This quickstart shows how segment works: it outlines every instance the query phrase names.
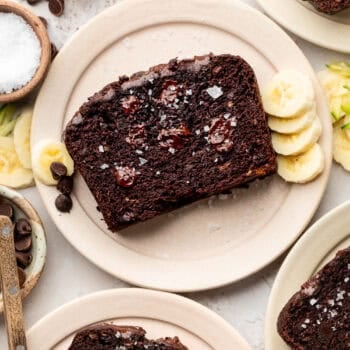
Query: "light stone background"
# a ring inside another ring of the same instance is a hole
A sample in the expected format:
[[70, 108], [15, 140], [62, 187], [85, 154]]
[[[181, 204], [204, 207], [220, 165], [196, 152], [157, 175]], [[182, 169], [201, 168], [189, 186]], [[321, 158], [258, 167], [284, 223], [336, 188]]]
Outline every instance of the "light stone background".
[[[38, 285], [24, 303], [26, 327], [28, 328], [45, 315], [68, 301], [99, 290], [121, 287], [126, 287], [126, 284], [110, 276], [98, 269], [72, 248], [58, 231], [45, 209], [36, 189], [23, 190], [23, 192], [38, 210], [45, 224], [48, 235], [48, 256], [46, 269]], [[264, 316], [269, 294], [274, 278], [282, 260], [280, 259], [259, 273], [243, 281], [225, 288], [207, 292], [193, 293], [188, 296], [208, 307], [219, 314], [234, 326], [248, 341], [255, 350], [263, 349], [263, 338]], [[59, 19], [48, 13], [46, 1], [31, 8], [36, 14], [41, 15], [48, 19], [49, 25], [49, 30], [52, 41], [60, 48], [78, 28], [104, 9], [118, 2], [118, 0], [66, 0], [66, 9], [64, 15]], [[332, 170], [331, 179], [324, 198], [314, 220], [350, 197], [350, 175], [345, 173], [339, 166], [334, 165]], [[296, 42], [302, 49], [316, 70], [320, 70], [326, 62], [336, 58], [350, 60], [350, 56], [346, 56], [314, 46], [292, 35]], [[0, 350], [7, 349], [4, 322], [1, 317], [0, 322]], [[254, 0], [241, 0], [255, 7], [260, 8]], [[16, 0], [25, 5], [27, 0]]]

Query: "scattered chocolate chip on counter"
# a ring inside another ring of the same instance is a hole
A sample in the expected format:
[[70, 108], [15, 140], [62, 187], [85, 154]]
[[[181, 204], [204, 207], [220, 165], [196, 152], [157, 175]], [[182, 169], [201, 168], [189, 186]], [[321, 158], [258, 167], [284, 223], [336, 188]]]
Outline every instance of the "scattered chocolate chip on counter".
[[[64, 11], [64, 0], [45, 0], [49, 2], [48, 6], [50, 11], [53, 15], [58, 16], [58, 17], [62, 15]], [[34, 5], [42, 1], [43, 0], [27, 0], [27, 3], [31, 5]]]
[[58, 52], [58, 50], [55, 44], [51, 42], [51, 60], [52, 60], [57, 56]]
[[49, 9], [53, 15], [58, 16], [58, 17], [62, 15], [64, 11], [64, 0], [49, 0]]
[[69, 213], [71, 211], [73, 204], [71, 197], [69, 195], [61, 194], [56, 198], [55, 203], [55, 205], [57, 209], [61, 212], [65, 213]]

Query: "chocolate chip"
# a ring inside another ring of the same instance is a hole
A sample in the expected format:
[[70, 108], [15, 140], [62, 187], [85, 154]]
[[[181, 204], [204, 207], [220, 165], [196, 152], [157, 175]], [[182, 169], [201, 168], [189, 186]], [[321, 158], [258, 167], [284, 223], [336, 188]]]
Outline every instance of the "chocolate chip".
[[57, 209], [61, 212], [62, 212], [66, 213], [71, 211], [73, 205], [72, 200], [69, 195], [61, 194], [56, 198], [55, 203], [55, 205]]
[[26, 280], [26, 275], [25, 271], [21, 268], [19, 266], [18, 271], [19, 284], [20, 288], [22, 288]]
[[64, 0], [49, 0], [49, 9], [53, 15], [58, 16], [58, 17], [62, 15], [64, 10]]
[[46, 18], [39, 16], [39, 18], [44, 25], [46, 29], [48, 27], [48, 23], [46, 19]]
[[51, 42], [51, 60], [53, 60], [56, 56], [58, 54], [58, 50], [55, 44]]
[[26, 236], [22, 237], [18, 238], [20, 239], [15, 239], [15, 247], [16, 251], [23, 252], [28, 251], [31, 249], [32, 245], [32, 240], [31, 236]]
[[16, 252], [16, 257], [17, 265], [20, 267], [25, 268], [29, 266], [31, 264], [32, 260], [32, 254], [29, 252]]
[[73, 182], [73, 177], [71, 176], [63, 176], [59, 181], [56, 187], [58, 191], [59, 191], [63, 194], [68, 195], [72, 193], [74, 183]]
[[11, 205], [7, 203], [1, 203], [0, 206], [0, 215], [9, 217], [9, 218], [13, 219], [14, 211]]
[[21, 236], [24, 235], [29, 235], [32, 233], [32, 229], [31, 225], [27, 219], [23, 218], [22, 218], [18, 220], [15, 225], [15, 232], [16, 234]]
[[68, 175], [67, 174], [67, 167], [63, 164], [59, 162], [52, 162], [50, 166], [50, 170], [54, 179], [57, 180], [58, 180], [64, 176]]
[[27, 0], [27, 2], [31, 5], [33, 5], [39, 2], [40, 1], [42, 0]]

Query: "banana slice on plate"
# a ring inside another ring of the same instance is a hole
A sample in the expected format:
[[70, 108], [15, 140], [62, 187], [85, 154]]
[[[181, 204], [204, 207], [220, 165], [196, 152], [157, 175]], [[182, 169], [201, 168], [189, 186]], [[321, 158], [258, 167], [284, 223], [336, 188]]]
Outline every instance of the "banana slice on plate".
[[295, 116], [306, 110], [310, 109], [313, 105], [315, 96], [312, 82], [308, 76], [298, 71], [289, 70], [278, 72], [267, 85], [263, 91], [262, 98], [265, 111], [269, 114], [277, 117], [286, 118], [290, 118]]
[[318, 117], [316, 117], [310, 126], [304, 130], [299, 133], [292, 134], [288, 135], [289, 134], [272, 133], [272, 142], [274, 150], [279, 154], [287, 156], [296, 155], [306, 152], [309, 149], [317, 142], [321, 134], [322, 130], [322, 126], [320, 121]]
[[32, 156], [32, 161], [33, 171], [36, 178], [42, 182], [47, 185], [56, 185], [58, 181], [53, 178], [50, 168], [52, 162], [59, 162], [63, 164], [67, 167], [67, 175], [72, 175], [74, 171], [74, 165], [73, 161], [68, 152], [64, 143], [54, 140], [49, 139], [47, 140], [43, 140], [38, 143], [33, 147]]
[[297, 117], [293, 118], [282, 118], [270, 116], [268, 118], [268, 124], [270, 129], [279, 133], [284, 134], [292, 134], [297, 133], [309, 127], [317, 116], [316, 113], [316, 108], [312, 107], [311, 109], [305, 112], [301, 113], [301, 115]]
[[16, 123], [14, 130], [14, 145], [19, 159], [24, 168], [31, 169], [31, 157], [30, 142], [30, 138], [31, 124], [33, 111], [31, 107], [27, 106], [28, 107], [24, 107]]
[[21, 188], [30, 186], [33, 182], [33, 176], [32, 171], [28, 169], [24, 169], [17, 155], [12, 137], [5, 137], [1, 136], [0, 139], [0, 184], [14, 188]]
[[345, 170], [350, 171], [350, 140], [347, 136], [346, 131], [341, 128], [341, 125], [336, 125], [338, 126], [334, 127], [333, 134], [333, 154], [334, 160], [338, 163], [342, 165]]
[[284, 180], [288, 182], [299, 183], [305, 183], [311, 181], [321, 174], [323, 170], [325, 165], [325, 161], [323, 152], [320, 146], [316, 143], [306, 152], [296, 156], [286, 156], [278, 155], [277, 158], [278, 173]]

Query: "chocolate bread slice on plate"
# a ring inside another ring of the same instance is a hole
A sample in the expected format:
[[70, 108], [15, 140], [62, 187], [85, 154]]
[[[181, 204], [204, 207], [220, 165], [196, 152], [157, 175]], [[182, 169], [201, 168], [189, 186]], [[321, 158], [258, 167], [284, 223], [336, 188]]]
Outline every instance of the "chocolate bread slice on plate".
[[155, 340], [149, 340], [145, 337], [146, 333], [145, 330], [139, 327], [123, 326], [119, 326], [108, 324], [88, 328], [77, 333], [74, 338], [69, 350], [188, 350], [185, 346], [181, 344], [180, 340], [176, 337], [172, 338], [167, 338]]
[[350, 247], [342, 251], [339, 251], [334, 259], [330, 262], [319, 272], [302, 286], [300, 291], [293, 296], [283, 309], [279, 316], [278, 323], [278, 331], [281, 336], [290, 347], [296, 350], [343, 350], [350, 349]]
[[350, 7], [350, 0], [305, 0], [308, 1], [319, 11], [327, 14], [331, 14], [331, 15], [339, 12], [349, 7]]
[[69, 152], [95, 198], [107, 224], [113, 232], [135, 223], [147, 220], [192, 202], [230, 189], [235, 186], [275, 173], [276, 169], [275, 155], [271, 143], [271, 138], [261, 101], [258, 86], [253, 69], [240, 56], [224, 55], [208, 55], [180, 61], [175, 59], [166, 64], [153, 67], [148, 71], [135, 74], [129, 78], [125, 77], [107, 86], [88, 100], [75, 115], [65, 130], [65, 142]]

